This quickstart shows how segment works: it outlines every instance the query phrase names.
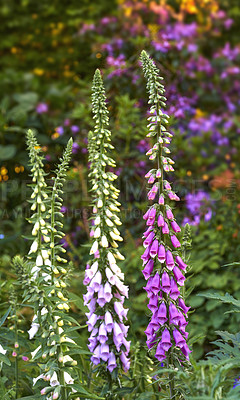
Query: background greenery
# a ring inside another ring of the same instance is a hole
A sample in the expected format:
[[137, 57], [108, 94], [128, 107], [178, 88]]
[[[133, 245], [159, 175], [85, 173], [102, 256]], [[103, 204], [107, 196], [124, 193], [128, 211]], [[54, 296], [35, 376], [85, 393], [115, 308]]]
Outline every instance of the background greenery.
[[[147, 206], [144, 175], [148, 169], [145, 153], [150, 143], [145, 138], [146, 112], [147, 108], [144, 82], [138, 64], [139, 52], [144, 48], [154, 57], [165, 79], [172, 130], [175, 135], [172, 146], [177, 168], [172, 181], [182, 200], [175, 213], [179, 222], [192, 224], [192, 248], [188, 283], [189, 295], [188, 302], [194, 311], [189, 316], [189, 336], [198, 335], [199, 339], [194, 345], [194, 354], [197, 359], [213, 347], [209, 343], [217, 337], [214, 331], [228, 329], [235, 334], [239, 325], [239, 314], [224, 314], [228, 306], [216, 300], [197, 296], [198, 292], [228, 292], [238, 298], [240, 294], [239, 283], [240, 273], [237, 265], [223, 266], [239, 259], [240, 240], [239, 225], [240, 202], [239, 187], [240, 126], [239, 111], [239, 65], [240, 55], [239, 28], [240, 6], [238, 0], [228, 0], [124, 1], [53, 0], [37, 2], [33, 0], [1, 0], [0, 83], [1, 96], [0, 105], [0, 206], [1, 226], [0, 237], [1, 291], [3, 302], [7, 299], [14, 273], [10, 267], [12, 256], [28, 252], [28, 244], [21, 236], [31, 230], [25, 219], [29, 214], [28, 194], [29, 172], [25, 141], [26, 128], [35, 128], [46, 155], [46, 171], [50, 173], [71, 134], [74, 139], [74, 155], [65, 190], [66, 237], [64, 242], [75, 267], [72, 288], [72, 311], [80, 322], [85, 321], [82, 304], [75, 296], [83, 293], [82, 279], [88, 256], [88, 249], [90, 201], [87, 191], [87, 134], [92, 125], [90, 103], [91, 81], [95, 68], [101, 67], [109, 100], [109, 108], [121, 194], [124, 244], [121, 251], [127, 256], [121, 267], [130, 286], [129, 313], [131, 340], [144, 343], [148, 312], [140, 260], [143, 228], [142, 215]], [[29, 312], [23, 308], [23, 331], [29, 327]], [[82, 330], [82, 343], [88, 333]], [[2, 311], [7, 308], [3, 303]]]

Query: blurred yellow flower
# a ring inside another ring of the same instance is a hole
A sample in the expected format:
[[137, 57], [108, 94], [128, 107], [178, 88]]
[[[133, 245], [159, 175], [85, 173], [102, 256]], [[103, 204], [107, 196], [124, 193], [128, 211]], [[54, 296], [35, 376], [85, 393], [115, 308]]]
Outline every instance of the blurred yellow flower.
[[33, 73], [38, 76], [42, 76], [44, 74], [44, 70], [39, 68], [34, 68]]
[[8, 171], [6, 167], [4, 166], [2, 167], [1, 168], [1, 175], [4, 175], [2, 176], [7, 175]]
[[60, 136], [58, 132], [54, 132], [51, 137], [52, 139], [56, 139]]
[[204, 112], [200, 109], [197, 108], [196, 110], [195, 117], [196, 119], [199, 118], [203, 117], [205, 114], [205, 112]]

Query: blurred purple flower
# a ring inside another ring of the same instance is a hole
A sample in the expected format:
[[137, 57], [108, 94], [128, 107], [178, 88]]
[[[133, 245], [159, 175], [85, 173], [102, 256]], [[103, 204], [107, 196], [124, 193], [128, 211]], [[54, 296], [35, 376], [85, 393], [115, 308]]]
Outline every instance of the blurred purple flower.
[[80, 147], [78, 144], [79, 143], [73, 142], [72, 151], [73, 154], [76, 154], [78, 151]]
[[56, 129], [56, 131], [59, 135], [63, 135], [64, 133], [64, 128], [62, 126], [58, 126]]
[[203, 217], [206, 222], [210, 220], [212, 217], [212, 211], [210, 207], [209, 208], [210, 199], [210, 195], [206, 192], [202, 190], [201, 190], [196, 193], [188, 193], [185, 197], [186, 203], [186, 207], [191, 215], [190, 217], [185, 217], [183, 221], [183, 226], [187, 223], [191, 224], [192, 225], [198, 225], [200, 222], [201, 217]]
[[48, 111], [48, 105], [46, 103], [42, 102], [43, 103], [39, 103], [36, 107], [36, 111], [38, 114], [47, 113]]
[[73, 133], [75, 133], [79, 132], [79, 127], [76, 125], [72, 125], [70, 128]]

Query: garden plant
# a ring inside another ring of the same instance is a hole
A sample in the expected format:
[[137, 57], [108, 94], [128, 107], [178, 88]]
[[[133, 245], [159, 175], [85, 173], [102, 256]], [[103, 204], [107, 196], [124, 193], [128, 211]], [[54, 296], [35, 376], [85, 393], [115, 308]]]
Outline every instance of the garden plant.
[[0, 47], [3, 62], [0, 68], [2, 95], [0, 101], [0, 283], [1, 287], [0, 318], [0, 398], [5, 400], [70, 399], [144, 400], [149, 399], [203, 400], [240, 399], [239, 263], [239, 215], [240, 211], [239, 174], [240, 143], [239, 136], [239, 76], [240, 46], [238, 37], [240, 8], [237, 0], [228, 3], [224, 0], [174, 0], [149, 1], [141, 0], [92, 2], [71, 0], [68, 4], [57, 0], [51, 5], [45, 0], [34, 6], [30, 0], [4, 2], [0, 9], [2, 21], [1, 31], [8, 32]]

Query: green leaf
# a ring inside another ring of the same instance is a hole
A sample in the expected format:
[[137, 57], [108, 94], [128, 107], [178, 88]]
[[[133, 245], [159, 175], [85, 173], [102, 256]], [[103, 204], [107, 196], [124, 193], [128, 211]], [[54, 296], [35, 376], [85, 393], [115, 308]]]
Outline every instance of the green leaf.
[[13, 158], [16, 153], [16, 149], [17, 150], [15, 145], [5, 145], [7, 146], [0, 145], [0, 160], [8, 160], [12, 158]]
[[10, 306], [2, 318], [1, 317], [0, 323], [0, 327], [3, 325], [9, 314], [11, 310], [11, 306]]
[[80, 395], [85, 398], [95, 399], [104, 400], [104, 398], [102, 397], [100, 397], [94, 394], [90, 393], [84, 389], [85, 388], [78, 384], [74, 384], [70, 387], [78, 391], [71, 395], [73, 397]]
[[7, 357], [7, 356], [1, 353], [0, 354], [0, 361], [8, 365], [9, 366], [11, 366], [11, 362], [10, 361]]

